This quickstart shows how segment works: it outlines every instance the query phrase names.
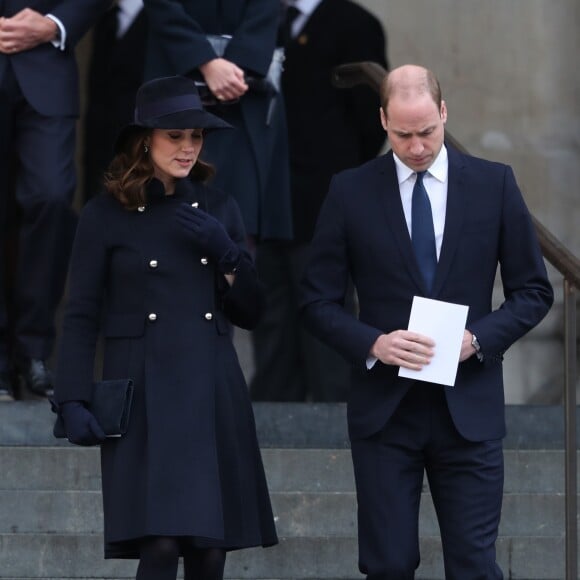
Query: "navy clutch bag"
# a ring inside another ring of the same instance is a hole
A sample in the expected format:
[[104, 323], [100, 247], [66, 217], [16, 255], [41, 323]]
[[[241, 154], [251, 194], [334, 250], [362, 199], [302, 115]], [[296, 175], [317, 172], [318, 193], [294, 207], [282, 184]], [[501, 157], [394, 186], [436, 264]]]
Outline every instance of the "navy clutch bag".
[[[119, 437], [127, 433], [134, 388], [132, 379], [114, 379], [95, 382], [90, 403], [86, 407], [94, 415], [107, 437]], [[51, 399], [52, 410], [58, 415], [53, 430], [53, 435], [57, 438], [66, 438], [63, 420], [58, 411], [58, 405]]]

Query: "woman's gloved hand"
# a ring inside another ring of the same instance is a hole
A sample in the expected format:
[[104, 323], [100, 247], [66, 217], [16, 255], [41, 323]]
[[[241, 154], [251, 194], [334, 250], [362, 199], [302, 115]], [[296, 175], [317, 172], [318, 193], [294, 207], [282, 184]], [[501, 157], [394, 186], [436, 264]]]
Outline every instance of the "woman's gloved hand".
[[69, 401], [61, 404], [59, 410], [63, 420], [66, 434], [69, 441], [75, 444], [85, 446], [97, 445], [105, 440], [106, 436], [93, 414], [79, 401]]
[[222, 224], [210, 214], [183, 202], [177, 209], [177, 220], [183, 228], [203, 252], [205, 252], [217, 262], [219, 270], [224, 273], [233, 272], [239, 261], [241, 253], [239, 248], [231, 239]]

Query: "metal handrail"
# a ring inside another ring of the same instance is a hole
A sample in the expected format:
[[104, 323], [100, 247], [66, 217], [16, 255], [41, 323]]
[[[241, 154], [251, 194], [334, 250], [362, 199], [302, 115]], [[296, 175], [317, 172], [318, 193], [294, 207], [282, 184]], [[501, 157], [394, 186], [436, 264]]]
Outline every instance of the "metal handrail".
[[[566, 580], [577, 580], [578, 563], [577, 548], [578, 537], [577, 506], [576, 397], [577, 367], [577, 331], [576, 327], [577, 313], [577, 297], [576, 290], [580, 288], [580, 260], [571, 252], [538, 220], [532, 216], [543, 255], [548, 262], [563, 276], [564, 308], [564, 400], [565, 426], [565, 524]], [[360, 62], [338, 66], [333, 71], [333, 85], [339, 88], [349, 88], [361, 84], [367, 85], [377, 92], [387, 72], [380, 64], [373, 62]], [[461, 152], [468, 153], [467, 149], [452, 136], [449, 131], [445, 130], [445, 140]]]

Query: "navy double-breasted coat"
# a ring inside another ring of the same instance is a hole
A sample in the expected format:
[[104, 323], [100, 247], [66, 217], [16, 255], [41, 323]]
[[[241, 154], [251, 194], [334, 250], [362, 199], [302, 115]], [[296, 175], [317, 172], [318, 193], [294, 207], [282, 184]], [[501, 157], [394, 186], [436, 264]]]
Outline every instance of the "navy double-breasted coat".
[[101, 446], [106, 557], [138, 557], [138, 538], [149, 535], [191, 536], [200, 546], [217, 545], [231, 549], [277, 542], [246, 384], [231, 339], [231, 322], [248, 329], [255, 324], [261, 308], [262, 294], [250, 259], [245, 250], [231, 289], [210, 258], [201, 252], [178, 224], [175, 212], [181, 202], [197, 203], [220, 220], [233, 240], [243, 246], [245, 234], [238, 207], [231, 197], [187, 179], [179, 181], [174, 196], [150, 195], [146, 205], [130, 212], [109, 194], [92, 199], [82, 211], [71, 262], [69, 299], [66, 307], [56, 383], [57, 401], [88, 400], [93, 373], [95, 346], [99, 332], [104, 338], [103, 378], [132, 378], [135, 383], [135, 397], [127, 435], [119, 439], [108, 440]]
[[[235, 104], [215, 107], [219, 116], [235, 127], [235, 131], [219, 132], [209, 135], [204, 145], [204, 157], [218, 169], [215, 183], [234, 197], [239, 204], [247, 232], [262, 239], [291, 239], [292, 225], [286, 121], [282, 94], [277, 96], [269, 124], [267, 120], [272, 97], [268, 94], [250, 90]], [[276, 43], [280, 6], [279, 0], [143, 0], [150, 24], [146, 64], [146, 77], [152, 78], [177, 74], [200, 78], [199, 66], [217, 57], [214, 50], [206, 39], [207, 34], [223, 34], [232, 36], [224, 57], [252, 76], [262, 77], [266, 75]]]

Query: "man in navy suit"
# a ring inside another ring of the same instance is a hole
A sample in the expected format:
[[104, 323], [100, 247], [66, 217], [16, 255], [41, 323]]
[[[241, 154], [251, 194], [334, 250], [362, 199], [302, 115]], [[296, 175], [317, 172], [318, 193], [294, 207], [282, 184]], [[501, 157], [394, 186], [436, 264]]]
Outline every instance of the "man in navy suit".
[[[100, 13], [110, 4], [110, 0], [0, 0], [0, 185], [0, 228], [2, 232], [0, 243], [0, 399], [9, 400], [13, 397], [13, 366], [29, 389], [37, 395], [45, 395], [52, 387], [46, 361], [52, 350], [54, 338], [54, 313], [62, 294], [75, 222], [71, 207], [75, 186], [75, 121], [79, 111], [79, 87], [74, 47]], [[13, 279], [12, 298], [8, 299], [4, 277], [8, 268], [5, 248], [7, 227], [14, 226], [15, 219], [8, 220], [8, 212], [13, 191], [15, 195], [16, 214], [18, 218], [16, 249], [8, 254], [14, 258], [9, 279]]]
[[[446, 577], [458, 580], [503, 578], [494, 553], [502, 504], [503, 470], [502, 440], [505, 429], [502, 357], [509, 346], [543, 319], [554, 299], [531, 219], [510, 167], [461, 154], [443, 143], [447, 111], [437, 79], [428, 69], [407, 64], [390, 72], [382, 84], [380, 117], [393, 150], [383, 156], [335, 176], [320, 214], [303, 283], [303, 316], [311, 329], [353, 364], [348, 420], [358, 499], [359, 569], [370, 579], [412, 579], [419, 562], [418, 515], [423, 476], [426, 472], [441, 531]], [[398, 377], [399, 367], [420, 371], [435, 356], [438, 346], [428, 337], [406, 330], [414, 295], [469, 306], [455, 385], [450, 387]], [[428, 285], [414, 250], [412, 193], [418, 176], [422, 178], [432, 213], [434, 280]], [[342, 308], [349, 274], [355, 283], [361, 308], [357, 319]], [[492, 292], [498, 264], [505, 298], [500, 308], [492, 310]]]

